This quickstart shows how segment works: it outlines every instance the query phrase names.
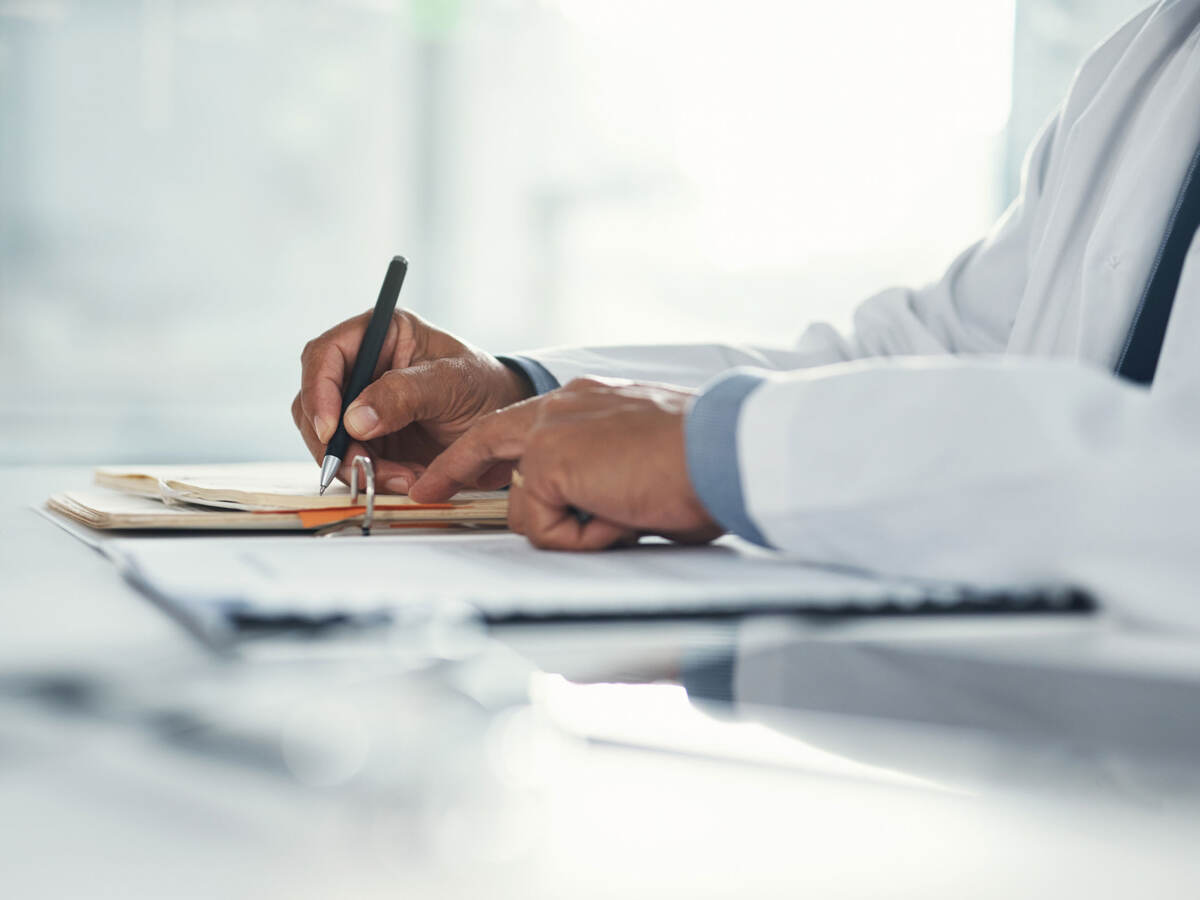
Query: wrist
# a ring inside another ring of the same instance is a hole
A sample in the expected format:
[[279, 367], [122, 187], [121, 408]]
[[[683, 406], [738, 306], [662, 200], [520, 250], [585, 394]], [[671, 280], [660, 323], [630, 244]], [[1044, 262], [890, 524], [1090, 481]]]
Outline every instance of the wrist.
[[719, 532], [724, 530], [720, 524], [713, 516], [703, 501], [690, 473], [687, 458], [687, 418], [686, 411], [676, 415], [675, 442], [676, 449], [675, 458], [676, 462], [675, 471], [681, 473], [682, 479], [681, 495], [685, 520], [698, 529], [705, 530], [715, 529]]
[[530, 357], [519, 355], [500, 355], [495, 358], [507, 367], [523, 376], [531, 387], [532, 391], [528, 396], [541, 395], [557, 389], [562, 386], [556, 377], [540, 363]]
[[722, 374], [702, 388], [687, 412], [684, 427], [686, 468], [695, 493], [711, 518], [726, 529], [752, 542], [765, 546], [770, 545], [750, 515], [743, 494], [738, 442], [739, 422], [742, 407], [753, 391], [764, 383], [765, 375], [750, 369], [735, 369]]
[[537, 392], [532, 380], [518, 364], [505, 358], [494, 358], [495, 362], [499, 363], [500, 376], [504, 385], [503, 394], [506, 398], [510, 398], [505, 406], [535, 396]]

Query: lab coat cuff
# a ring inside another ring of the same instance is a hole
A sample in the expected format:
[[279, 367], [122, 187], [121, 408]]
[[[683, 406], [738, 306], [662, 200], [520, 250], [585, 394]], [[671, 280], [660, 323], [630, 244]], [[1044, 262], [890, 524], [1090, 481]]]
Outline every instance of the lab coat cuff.
[[543, 366], [535, 360], [524, 356], [516, 355], [503, 355], [496, 358], [509, 368], [526, 377], [532, 385], [536, 394], [540, 395], [556, 389], [560, 387], [558, 380]]
[[759, 545], [770, 546], [746, 511], [738, 454], [738, 423], [742, 407], [748, 396], [765, 381], [764, 376], [751, 369], [734, 369], [709, 382], [692, 403], [685, 420], [685, 442], [688, 473], [697, 495], [709, 513], [723, 528]]

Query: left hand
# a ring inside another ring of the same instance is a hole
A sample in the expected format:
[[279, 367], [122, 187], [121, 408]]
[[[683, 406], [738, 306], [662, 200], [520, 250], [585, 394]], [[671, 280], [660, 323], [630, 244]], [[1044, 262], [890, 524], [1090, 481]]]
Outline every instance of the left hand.
[[467, 485], [498, 487], [511, 479], [508, 522], [512, 530], [526, 535], [535, 546], [550, 549], [593, 550], [635, 541], [641, 534], [652, 533], [687, 542], [708, 542], [722, 533], [695, 493], [688, 476], [685, 452], [684, 417], [691, 391], [669, 386], [583, 377], [553, 392], [520, 402], [485, 416], [435, 459], [409, 492], [416, 502], [442, 502]]

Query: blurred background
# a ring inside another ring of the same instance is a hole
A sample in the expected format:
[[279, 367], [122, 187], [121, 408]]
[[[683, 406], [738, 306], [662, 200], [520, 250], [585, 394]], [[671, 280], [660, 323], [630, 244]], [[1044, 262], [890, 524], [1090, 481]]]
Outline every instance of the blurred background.
[[816, 317], [844, 325], [858, 300], [892, 283], [926, 283], [987, 228], [1015, 193], [1024, 147], [1058, 102], [1086, 51], [1144, 4], [1143, 0], [867, 0], [848, 3], [751, 0], [0, 0], [0, 462], [276, 459], [304, 455], [288, 415], [305, 340], [373, 303], [389, 257], [402, 252], [412, 264], [401, 302], [494, 353], [552, 343], [714, 340], [787, 343]]

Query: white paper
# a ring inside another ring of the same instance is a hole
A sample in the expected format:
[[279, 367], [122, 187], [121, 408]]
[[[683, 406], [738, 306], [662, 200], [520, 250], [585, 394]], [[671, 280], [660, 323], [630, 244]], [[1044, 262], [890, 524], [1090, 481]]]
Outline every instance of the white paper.
[[958, 588], [875, 578], [814, 567], [767, 554], [733, 538], [699, 548], [650, 541], [636, 547], [597, 553], [567, 553], [536, 550], [521, 536], [506, 534], [329, 538], [204, 537], [170, 541], [134, 539], [112, 541], [107, 551], [138, 583], [161, 598], [188, 606], [220, 605], [265, 615], [361, 615], [418, 604], [470, 603], [489, 618], [715, 612], [754, 609], [770, 610], [911, 607], [927, 602], [953, 607], [969, 601]]

